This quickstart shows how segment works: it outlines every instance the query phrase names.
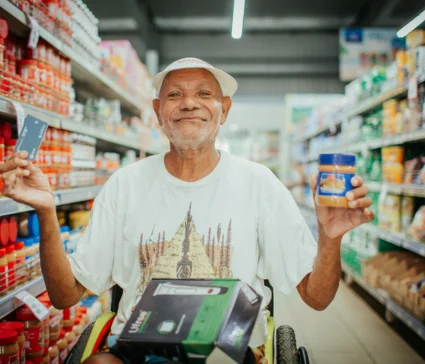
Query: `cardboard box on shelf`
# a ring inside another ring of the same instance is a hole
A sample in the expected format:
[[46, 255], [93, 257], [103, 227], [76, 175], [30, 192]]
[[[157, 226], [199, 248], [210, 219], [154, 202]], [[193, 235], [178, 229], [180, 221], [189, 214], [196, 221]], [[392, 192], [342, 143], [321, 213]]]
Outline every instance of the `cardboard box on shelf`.
[[239, 280], [228, 279], [206, 280], [169, 280], [154, 279], [148, 286], [127, 323], [118, 341], [121, 350], [131, 357], [139, 357], [143, 355], [156, 354], [171, 359], [176, 359], [186, 362], [229, 363], [242, 362], [246, 354], [250, 337], [260, 309], [262, 297], [251, 288]]

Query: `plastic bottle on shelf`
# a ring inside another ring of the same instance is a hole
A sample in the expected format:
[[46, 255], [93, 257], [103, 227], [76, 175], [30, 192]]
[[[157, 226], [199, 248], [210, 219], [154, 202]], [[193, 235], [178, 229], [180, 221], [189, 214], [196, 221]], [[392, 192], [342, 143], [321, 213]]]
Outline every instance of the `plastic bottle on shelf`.
[[36, 251], [34, 245], [34, 240], [31, 238], [24, 238], [20, 239], [24, 242], [25, 248], [25, 264], [26, 270], [27, 280], [31, 280], [35, 277], [34, 262], [36, 255]]
[[10, 217], [8, 222], [9, 232], [9, 243], [13, 243], [12, 244], [16, 242], [18, 234], [18, 225], [17, 221], [15, 217]]
[[[21, 322], [2, 322], [4, 323], [0, 323], [0, 331], [7, 330], [16, 331], [18, 334], [18, 350], [19, 348], [18, 355], [18, 363], [21, 364], [25, 364], [25, 340], [24, 329], [25, 331], [24, 324]], [[2, 362], [0, 358], [0, 363], [3, 363]]]
[[8, 245], [6, 249], [7, 259], [8, 263], [7, 282], [8, 291], [12, 291], [15, 290], [16, 286], [16, 259], [15, 246], [13, 245]]
[[16, 281], [17, 285], [21, 285], [25, 283], [28, 279], [25, 265], [26, 255], [25, 250], [25, 246], [23, 242], [18, 242], [15, 244], [16, 260]]
[[44, 343], [43, 323], [39, 320], [37, 318], [28, 307], [29, 306], [25, 306], [17, 310], [16, 315], [17, 320], [23, 323], [25, 328], [26, 348], [26, 358], [27, 358], [37, 363], [44, 355]]
[[68, 349], [68, 343], [65, 337], [65, 332], [63, 329], [60, 334], [60, 338], [57, 342], [57, 344], [59, 351], [59, 362], [60, 364], [64, 363], [67, 357], [69, 352]]
[[0, 220], [0, 245], [6, 246], [8, 244], [9, 240], [9, 231], [8, 220], [5, 218], [4, 218]]
[[18, 332], [10, 330], [0, 330], [0, 363], [16, 363], [19, 359]]
[[8, 265], [6, 253], [6, 249], [0, 249], [0, 296], [2, 296], [6, 294], [7, 290], [7, 271]]

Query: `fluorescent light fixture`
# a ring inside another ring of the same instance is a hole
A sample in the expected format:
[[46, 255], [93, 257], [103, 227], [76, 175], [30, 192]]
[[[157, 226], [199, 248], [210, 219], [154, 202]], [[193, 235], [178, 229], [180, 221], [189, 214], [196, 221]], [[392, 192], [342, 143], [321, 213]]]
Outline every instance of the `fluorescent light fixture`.
[[245, 4], [245, 0], [234, 0], [233, 20], [232, 23], [232, 38], [236, 39], [240, 39], [242, 35], [243, 25], [244, 16]]
[[425, 21], [425, 10], [412, 20], [406, 25], [397, 32], [397, 36], [400, 38], [402, 38], [409, 34], [410, 32], [416, 28]]

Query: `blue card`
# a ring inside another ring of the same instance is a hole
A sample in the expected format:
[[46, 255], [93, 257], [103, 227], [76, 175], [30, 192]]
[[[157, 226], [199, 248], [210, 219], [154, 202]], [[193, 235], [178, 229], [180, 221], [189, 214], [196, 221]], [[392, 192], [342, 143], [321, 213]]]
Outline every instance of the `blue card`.
[[21, 151], [28, 151], [28, 160], [33, 161], [36, 157], [38, 151], [43, 141], [49, 124], [30, 115], [27, 115], [16, 145], [15, 148], [15, 153]]

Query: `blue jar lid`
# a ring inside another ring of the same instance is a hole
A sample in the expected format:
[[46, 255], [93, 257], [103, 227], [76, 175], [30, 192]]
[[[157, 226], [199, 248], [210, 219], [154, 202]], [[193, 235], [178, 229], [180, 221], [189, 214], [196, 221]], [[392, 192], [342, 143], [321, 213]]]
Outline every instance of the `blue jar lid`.
[[26, 247], [32, 246], [34, 244], [34, 240], [31, 238], [18, 238], [18, 241], [22, 241]]
[[342, 165], [355, 166], [356, 162], [356, 157], [355, 155], [347, 154], [341, 154], [335, 153], [337, 154], [320, 154], [319, 157], [319, 164], [324, 165]]
[[40, 228], [37, 214], [33, 213], [28, 218], [28, 229], [29, 235], [34, 237], [35, 236], [40, 235]]
[[70, 230], [69, 226], [61, 226], [60, 229], [60, 233], [70, 232]]

